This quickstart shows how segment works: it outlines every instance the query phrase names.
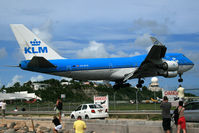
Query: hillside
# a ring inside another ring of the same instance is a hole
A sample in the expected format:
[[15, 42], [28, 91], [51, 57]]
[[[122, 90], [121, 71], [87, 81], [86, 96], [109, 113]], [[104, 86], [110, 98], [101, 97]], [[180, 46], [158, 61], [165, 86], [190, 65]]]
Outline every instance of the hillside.
[[[33, 84], [30, 80], [22, 85], [21, 86], [19, 82], [16, 83], [11, 87], [6, 88], [4, 85], [1, 89], [1, 91], [5, 91], [8, 93], [23, 91], [27, 91], [30, 93], [34, 93], [38, 96], [42, 98], [42, 101], [50, 101], [54, 102], [61, 94], [65, 94], [66, 98], [62, 100], [65, 100], [63, 101], [78, 102], [83, 101], [88, 102], [92, 102], [93, 100], [93, 96], [95, 95], [99, 95], [103, 96], [105, 95], [109, 95], [109, 101], [113, 101], [115, 94], [115, 98], [120, 101], [124, 101], [135, 100], [136, 98], [136, 90], [134, 87], [130, 87], [122, 88], [118, 90], [114, 90], [111, 85], [98, 84], [90, 83], [85, 84], [85, 82], [76, 81], [72, 80], [71, 81], [61, 80], [61, 81], [55, 79], [51, 79], [47, 80], [41, 81], [35, 83], [47, 85], [46, 87], [41, 87], [37, 90], [34, 90], [34, 86], [35, 82]], [[144, 100], [149, 100], [150, 98], [154, 98], [154, 92], [153, 92], [149, 90], [144, 86], [143, 88], [138, 91], [138, 99], [139, 101]], [[162, 92], [160, 91], [155, 93], [156, 97], [162, 97]], [[185, 95], [194, 96], [196, 95], [194, 95], [189, 93]], [[67, 83], [68, 84], [63, 84], [63, 83]]]

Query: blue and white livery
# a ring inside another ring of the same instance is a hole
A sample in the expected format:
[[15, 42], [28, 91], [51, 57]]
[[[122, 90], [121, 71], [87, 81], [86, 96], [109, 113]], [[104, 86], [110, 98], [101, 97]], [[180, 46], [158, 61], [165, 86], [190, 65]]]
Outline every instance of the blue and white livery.
[[19, 65], [21, 69], [30, 71], [43, 73], [60, 76], [67, 77], [79, 80], [105, 80], [117, 82], [116, 83], [115, 87], [123, 86], [126, 81], [130, 79], [139, 78], [138, 82], [137, 87], [142, 87], [143, 82], [142, 78], [146, 77], [159, 76], [163, 76], [167, 78], [176, 77], [178, 74], [180, 77], [179, 82], [183, 81], [181, 75], [185, 72], [189, 70], [194, 66], [193, 62], [186, 57], [180, 53], [172, 53], [166, 54], [167, 48], [155, 38], [151, 36], [151, 39], [154, 45], [153, 45], [148, 54], [131, 57], [121, 58], [105, 58], [83, 59], [68, 59], [64, 58], [57, 53], [22, 24], [11, 24], [11, 28], [17, 40], [24, 55], [26, 60], [22, 61]]

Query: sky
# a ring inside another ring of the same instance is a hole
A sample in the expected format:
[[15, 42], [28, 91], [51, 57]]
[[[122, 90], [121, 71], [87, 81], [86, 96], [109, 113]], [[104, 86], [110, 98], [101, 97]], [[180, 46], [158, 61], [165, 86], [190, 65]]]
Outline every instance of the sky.
[[[32, 1], [22, 0], [0, 0], [0, 85], [11, 86], [16, 82], [20, 82], [21, 84], [30, 80], [33, 81], [38, 81], [51, 78], [62, 79], [62, 77], [48, 75], [32, 72], [24, 71], [16, 67], [6, 67], [9, 66], [17, 66], [21, 60], [25, 59], [10, 28], [9, 24], [23, 24], [36, 34], [51, 47], [57, 51], [63, 57], [72, 59], [75, 58], [96, 58], [119, 57], [129, 57], [147, 53], [151, 49], [152, 43], [150, 40], [150, 36], [154, 36], [167, 47], [167, 53], [173, 53], [175, 52], [182, 53], [193, 61], [195, 65], [193, 69], [183, 74], [184, 81], [182, 84], [186, 89], [199, 88], [199, 68], [199, 16], [198, 18], [199, 10], [199, 0], [194, 0], [190, 1], [184, 0], [150, 0], [152, 1], [144, 0], [71, 0], [61, 0], [57, 1], [51, 0], [36, 0]], [[174, 90], [178, 87], [179, 83], [177, 82], [178, 78], [165, 78], [159, 77], [159, 83], [161, 87], [170, 90]], [[133, 87], [137, 84], [137, 79], [129, 80]], [[150, 82], [151, 78], [146, 78], [145, 82], [146, 87]], [[191, 92], [199, 95], [199, 91], [197, 90]]]

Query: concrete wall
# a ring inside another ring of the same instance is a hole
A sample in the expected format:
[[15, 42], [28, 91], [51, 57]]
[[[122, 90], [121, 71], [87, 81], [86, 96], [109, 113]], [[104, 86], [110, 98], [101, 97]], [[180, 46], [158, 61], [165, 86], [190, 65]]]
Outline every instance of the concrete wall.
[[[142, 120], [122, 119], [109, 119], [105, 120], [85, 120], [86, 124], [87, 124], [87, 128], [85, 133], [91, 133], [91, 131], [95, 131], [95, 133], [164, 133], [162, 127], [162, 121], [152, 121]], [[52, 123], [52, 117], [46, 117], [34, 118], [33, 116], [34, 124], [39, 123], [41, 127], [42, 126], [44, 127], [47, 125], [48, 128], [53, 128], [54, 126]], [[75, 120], [72, 120], [67, 118], [63, 118], [62, 120], [62, 124], [64, 133], [74, 133], [73, 126], [73, 124]], [[199, 133], [199, 123], [187, 123], [187, 133]], [[14, 120], [12, 121], [19, 120], [31, 122], [29, 117], [6, 117], [6, 120], [9, 119]], [[177, 133], [176, 128], [174, 124], [172, 128], [172, 133]], [[2, 119], [2, 121], [0, 121], [0, 124], [5, 120]]]
[[[160, 121], [147, 121], [139, 120], [141, 121], [135, 120], [86, 120], [87, 128], [86, 133], [91, 133], [89, 132], [94, 131], [97, 133], [164, 133], [162, 126], [162, 122]], [[199, 123], [187, 123], [187, 132], [190, 133], [199, 133]], [[75, 121], [68, 120], [70, 121], [64, 121], [66, 122], [65, 129], [69, 130], [67, 131], [72, 131], [73, 123]], [[171, 131], [174, 133], [178, 132], [174, 124]]]

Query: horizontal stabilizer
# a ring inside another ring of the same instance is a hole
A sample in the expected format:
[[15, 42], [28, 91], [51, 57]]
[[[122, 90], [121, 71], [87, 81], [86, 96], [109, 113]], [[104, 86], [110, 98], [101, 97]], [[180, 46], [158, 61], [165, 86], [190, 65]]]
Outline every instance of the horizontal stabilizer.
[[34, 56], [30, 61], [28, 64], [28, 67], [33, 68], [56, 68], [56, 66], [51, 63], [43, 57]]

